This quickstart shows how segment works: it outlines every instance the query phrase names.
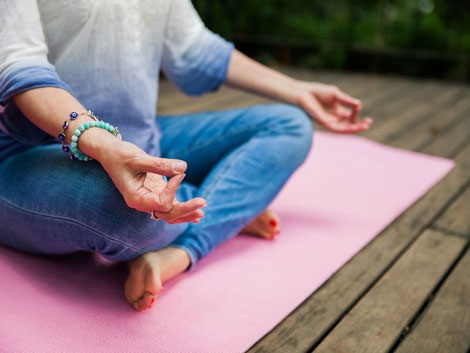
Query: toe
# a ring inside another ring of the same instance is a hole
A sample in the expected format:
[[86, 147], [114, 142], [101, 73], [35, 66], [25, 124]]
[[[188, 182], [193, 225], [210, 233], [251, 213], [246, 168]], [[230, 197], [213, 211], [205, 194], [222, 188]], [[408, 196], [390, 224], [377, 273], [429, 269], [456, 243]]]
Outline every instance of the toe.
[[153, 293], [146, 292], [143, 299], [142, 298], [143, 304], [144, 309], [150, 309], [153, 305], [154, 304], [156, 299], [156, 295], [152, 294]]
[[154, 305], [157, 296], [151, 293], [147, 292], [145, 292], [145, 294], [138, 300], [133, 303], [133, 307], [138, 311], [141, 311], [149, 309]]
[[145, 306], [145, 303], [144, 298], [142, 298], [132, 303], [133, 306], [135, 310], [140, 311], [144, 310]]
[[280, 230], [280, 218], [274, 211], [270, 210], [266, 210], [265, 214], [268, 221], [269, 225], [273, 231], [273, 233], [279, 232]]

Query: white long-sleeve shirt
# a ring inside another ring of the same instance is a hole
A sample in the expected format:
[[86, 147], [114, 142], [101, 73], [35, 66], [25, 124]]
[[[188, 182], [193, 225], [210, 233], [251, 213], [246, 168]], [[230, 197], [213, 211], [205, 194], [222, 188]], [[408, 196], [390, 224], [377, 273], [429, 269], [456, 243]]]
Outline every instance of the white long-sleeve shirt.
[[5, 106], [5, 112], [0, 115], [0, 155], [2, 151], [2, 142], [18, 142], [29, 145], [59, 141], [31, 123], [18, 109], [10, 99], [14, 94], [37, 87], [52, 86], [68, 90], [86, 107], [111, 124], [119, 127], [124, 139], [136, 144], [150, 154], [159, 155], [160, 132], [155, 117], [155, 109], [158, 91], [158, 75], [161, 68], [171, 81], [186, 93], [195, 95], [216, 90], [225, 79], [233, 45], [207, 29], [203, 24], [189, 0], [0, 0], [0, 103]]

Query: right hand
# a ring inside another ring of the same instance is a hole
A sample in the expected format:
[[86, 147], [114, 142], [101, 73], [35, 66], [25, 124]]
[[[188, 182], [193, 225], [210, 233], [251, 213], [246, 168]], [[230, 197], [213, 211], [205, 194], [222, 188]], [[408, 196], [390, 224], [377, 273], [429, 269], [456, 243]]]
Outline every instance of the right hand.
[[[123, 196], [128, 207], [150, 214], [153, 210], [155, 215], [171, 224], [189, 222], [198, 223], [205, 213], [199, 209], [206, 206], [206, 201], [202, 198], [196, 198], [183, 202], [178, 202], [175, 198], [176, 193], [184, 177], [187, 164], [182, 160], [160, 158], [151, 156], [134, 144], [118, 140], [107, 147], [99, 161], [112, 180], [115, 185]], [[167, 182], [163, 179], [163, 176], [173, 177]]]

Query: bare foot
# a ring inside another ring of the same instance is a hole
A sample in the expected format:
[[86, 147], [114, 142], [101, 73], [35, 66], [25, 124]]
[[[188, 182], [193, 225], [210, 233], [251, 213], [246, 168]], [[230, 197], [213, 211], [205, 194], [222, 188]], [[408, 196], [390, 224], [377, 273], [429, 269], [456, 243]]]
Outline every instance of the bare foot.
[[182, 249], [173, 247], [166, 247], [159, 250], [147, 253], [134, 260], [128, 262], [129, 270], [129, 275], [125, 284], [125, 298], [135, 309], [139, 311], [151, 308], [160, 292], [162, 291], [163, 287], [162, 283], [184, 271], [190, 265], [190, 258], [186, 251]]
[[274, 237], [280, 233], [280, 219], [278, 215], [273, 211], [268, 209], [263, 212], [242, 230], [239, 234], [248, 234], [267, 239], [274, 239]]

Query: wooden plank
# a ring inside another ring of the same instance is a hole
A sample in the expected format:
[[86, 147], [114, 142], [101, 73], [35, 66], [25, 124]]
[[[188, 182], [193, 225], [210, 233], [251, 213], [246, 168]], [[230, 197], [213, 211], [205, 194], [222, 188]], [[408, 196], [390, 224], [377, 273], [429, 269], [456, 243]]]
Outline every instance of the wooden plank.
[[446, 133], [457, 124], [470, 116], [470, 100], [466, 98], [470, 95], [470, 90], [466, 89], [465, 97], [463, 97], [451, 107], [446, 107], [438, 111], [433, 111], [430, 115], [430, 119], [425, 120], [420, 124], [404, 131], [398, 136], [393, 137], [389, 142], [390, 145], [407, 149], [417, 150], [421, 150], [426, 146]]
[[190, 97], [179, 94], [181, 99], [163, 101], [158, 104], [158, 109], [159, 115], [171, 115], [182, 114], [195, 113], [207, 110], [212, 110], [214, 106], [222, 105], [223, 107], [228, 102], [232, 100], [235, 101], [245, 100], [250, 95], [237, 90], [229, 88], [223, 88], [218, 92], [209, 94], [199, 97]]
[[387, 270], [390, 266], [413, 242], [440, 214], [462, 191], [469, 179], [470, 171], [470, 145], [459, 153], [456, 159], [457, 166], [431, 190], [372, 241], [284, 320], [262, 339], [251, 348], [248, 352], [309, 352], [311, 347], [323, 339], [328, 333], [349, 310], [373, 285]]
[[407, 91], [411, 94], [417, 90], [415, 84], [409, 81], [400, 81], [393, 85], [386, 85], [380, 89], [373, 91], [369, 93], [370, 97], [368, 103], [363, 105], [363, 115], [372, 115], [376, 121], [381, 120], [383, 115], [381, 112], [385, 111], [391, 107], [400, 106], [399, 102], [408, 99], [408, 94], [402, 94]]
[[388, 352], [412, 317], [417, 313], [423, 303], [453, 264], [465, 247], [466, 240], [456, 237], [450, 237], [438, 231], [428, 229], [380, 280], [360, 302], [347, 314], [339, 324], [313, 352], [318, 353], [334, 352], [341, 353], [357, 352], [366, 353], [373, 353]]
[[237, 90], [227, 87], [223, 87], [215, 93], [209, 93], [205, 95], [201, 96], [189, 96], [177, 90], [172, 92], [170, 95], [166, 94], [164, 90], [161, 91], [162, 97], [159, 97], [157, 108], [159, 114], [176, 114], [175, 109], [179, 109], [184, 106], [188, 110], [194, 109], [193, 106], [201, 105], [202, 102], [209, 102], [213, 100], [217, 100], [224, 99], [224, 97], [235, 96], [240, 94], [241, 92]]
[[403, 342], [398, 347], [395, 353], [413, 353], [417, 352], [436, 353], [441, 353], [445, 352], [454, 353], [467, 353], [470, 349], [470, 252], [467, 252], [444, 283], [416, 326], [409, 331]]
[[[367, 136], [379, 141], [387, 142], [394, 138], [399, 137], [400, 133], [413, 126], [417, 126], [418, 122], [427, 120], [433, 112], [437, 111], [454, 104], [456, 99], [463, 90], [460, 86], [450, 88], [440, 94], [442, 88], [438, 86], [428, 86], [429, 89], [426, 94], [421, 97], [423, 98], [417, 101], [416, 97], [411, 100], [409, 105], [399, 113], [396, 111], [388, 113], [384, 123], [372, 129]], [[429, 101], [432, 96], [432, 102]]]
[[426, 153], [444, 157], [450, 157], [454, 155], [468, 143], [469, 143], [470, 125], [470, 116], [466, 116], [456, 125], [441, 135], [439, 139], [438, 139], [428, 146], [426, 146], [422, 151]]
[[470, 187], [468, 187], [464, 193], [454, 202], [437, 221], [435, 224], [436, 227], [464, 236], [470, 237]]
[[429, 104], [426, 101], [426, 97], [434, 91], [435, 87], [433, 84], [425, 82], [416, 82], [412, 81], [403, 89], [397, 92], [397, 96], [387, 101], [382, 105], [374, 105], [372, 113], [370, 115], [374, 118], [375, 122], [371, 129], [363, 133], [367, 137], [384, 143], [387, 134], [382, 132], [390, 130], [390, 126], [397, 127], [397, 120], [401, 120], [406, 122], [406, 118], [399, 118], [405, 115], [408, 117], [410, 116], [408, 112], [412, 110], [411, 114], [416, 114], [416, 109], [422, 109], [422, 105]]

